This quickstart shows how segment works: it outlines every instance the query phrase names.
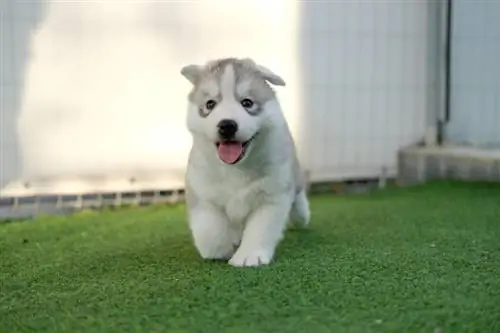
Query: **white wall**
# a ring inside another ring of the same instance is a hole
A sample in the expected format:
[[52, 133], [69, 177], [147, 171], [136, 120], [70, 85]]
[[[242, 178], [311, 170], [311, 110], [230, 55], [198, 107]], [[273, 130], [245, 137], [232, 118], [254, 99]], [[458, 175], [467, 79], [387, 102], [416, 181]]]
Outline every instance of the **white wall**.
[[[422, 138], [425, 124], [426, 76], [426, 35], [427, 5], [424, 1], [323, 2], [247, 0], [243, 1], [217, 0], [174, 2], [145, 1], [141, 2], [51, 2], [47, 1], [23, 3], [7, 0], [11, 11], [3, 10], [11, 30], [3, 33], [12, 39], [3, 50], [22, 63], [15, 66], [19, 79], [1, 87], [5, 96], [19, 95], [18, 100], [2, 108], [2, 117], [11, 119], [10, 123], [2, 122], [2, 134], [8, 131], [10, 140], [2, 140], [2, 168], [4, 177], [12, 181], [4, 193], [96, 191], [106, 189], [181, 187], [190, 139], [184, 124], [186, 96], [190, 85], [178, 74], [182, 65], [221, 56], [250, 56], [281, 74], [287, 82], [287, 87], [277, 89], [297, 141], [302, 162], [315, 180], [376, 176], [384, 166], [395, 172], [397, 148]], [[27, 44], [32, 55], [21, 57], [14, 55], [22, 47]], [[16, 164], [14, 155], [20, 155], [21, 173], [9, 172]], [[29, 190], [21, 186], [23, 182], [30, 182]], [[13, 138], [17, 138], [18, 148], [13, 148]], [[4, 67], [8, 67], [8, 57], [3, 58]], [[18, 135], [12, 135], [14, 121]], [[132, 176], [137, 181], [133, 184], [127, 182]]]

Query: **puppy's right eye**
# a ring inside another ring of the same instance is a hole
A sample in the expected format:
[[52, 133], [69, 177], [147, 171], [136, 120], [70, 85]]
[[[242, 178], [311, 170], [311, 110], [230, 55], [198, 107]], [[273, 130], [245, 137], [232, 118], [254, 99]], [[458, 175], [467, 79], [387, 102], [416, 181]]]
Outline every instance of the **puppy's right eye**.
[[217, 103], [213, 100], [208, 100], [205, 105], [205, 106], [207, 110], [211, 110], [215, 107]]

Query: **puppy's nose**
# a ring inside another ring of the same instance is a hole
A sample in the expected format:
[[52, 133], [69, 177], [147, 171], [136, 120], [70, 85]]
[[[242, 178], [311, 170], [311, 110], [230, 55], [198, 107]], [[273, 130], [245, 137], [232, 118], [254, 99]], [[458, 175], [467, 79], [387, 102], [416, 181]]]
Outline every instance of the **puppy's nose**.
[[218, 133], [221, 138], [227, 140], [232, 139], [238, 130], [238, 125], [234, 120], [228, 119], [224, 119], [219, 122], [217, 126], [218, 128]]

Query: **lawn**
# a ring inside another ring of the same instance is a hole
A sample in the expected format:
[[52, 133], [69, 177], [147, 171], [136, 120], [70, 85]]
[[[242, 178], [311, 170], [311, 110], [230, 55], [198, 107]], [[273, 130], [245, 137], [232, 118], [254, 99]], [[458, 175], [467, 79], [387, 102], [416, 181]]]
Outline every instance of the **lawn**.
[[38, 332], [289, 332], [500, 332], [500, 184], [441, 182], [412, 188], [387, 190], [370, 195], [342, 196], [317, 195], [311, 199], [313, 215], [310, 230], [289, 231], [277, 254], [276, 261], [269, 267], [257, 269], [236, 269], [223, 262], [205, 262], [200, 259], [192, 245], [185, 221], [184, 206], [131, 208], [101, 212], [83, 212], [67, 217], [41, 217], [34, 221], [0, 224], [0, 332]]

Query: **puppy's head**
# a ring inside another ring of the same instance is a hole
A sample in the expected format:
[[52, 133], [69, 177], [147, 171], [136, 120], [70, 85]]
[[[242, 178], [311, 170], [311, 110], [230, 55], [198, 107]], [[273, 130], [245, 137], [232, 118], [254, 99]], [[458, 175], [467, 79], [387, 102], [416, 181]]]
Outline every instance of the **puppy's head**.
[[193, 135], [203, 138], [213, 144], [214, 151], [219, 157], [221, 161], [227, 164], [235, 164], [243, 160], [250, 150], [257, 137], [273, 126], [277, 113], [282, 112], [276, 106], [276, 95], [270, 84], [284, 86], [285, 82], [282, 78], [265, 67], [257, 64], [252, 59], [241, 59], [229, 58], [211, 61], [204, 65], [189, 65], [182, 68], [181, 74], [192, 83], [193, 87], [188, 97], [189, 105], [187, 120], [188, 128]]

